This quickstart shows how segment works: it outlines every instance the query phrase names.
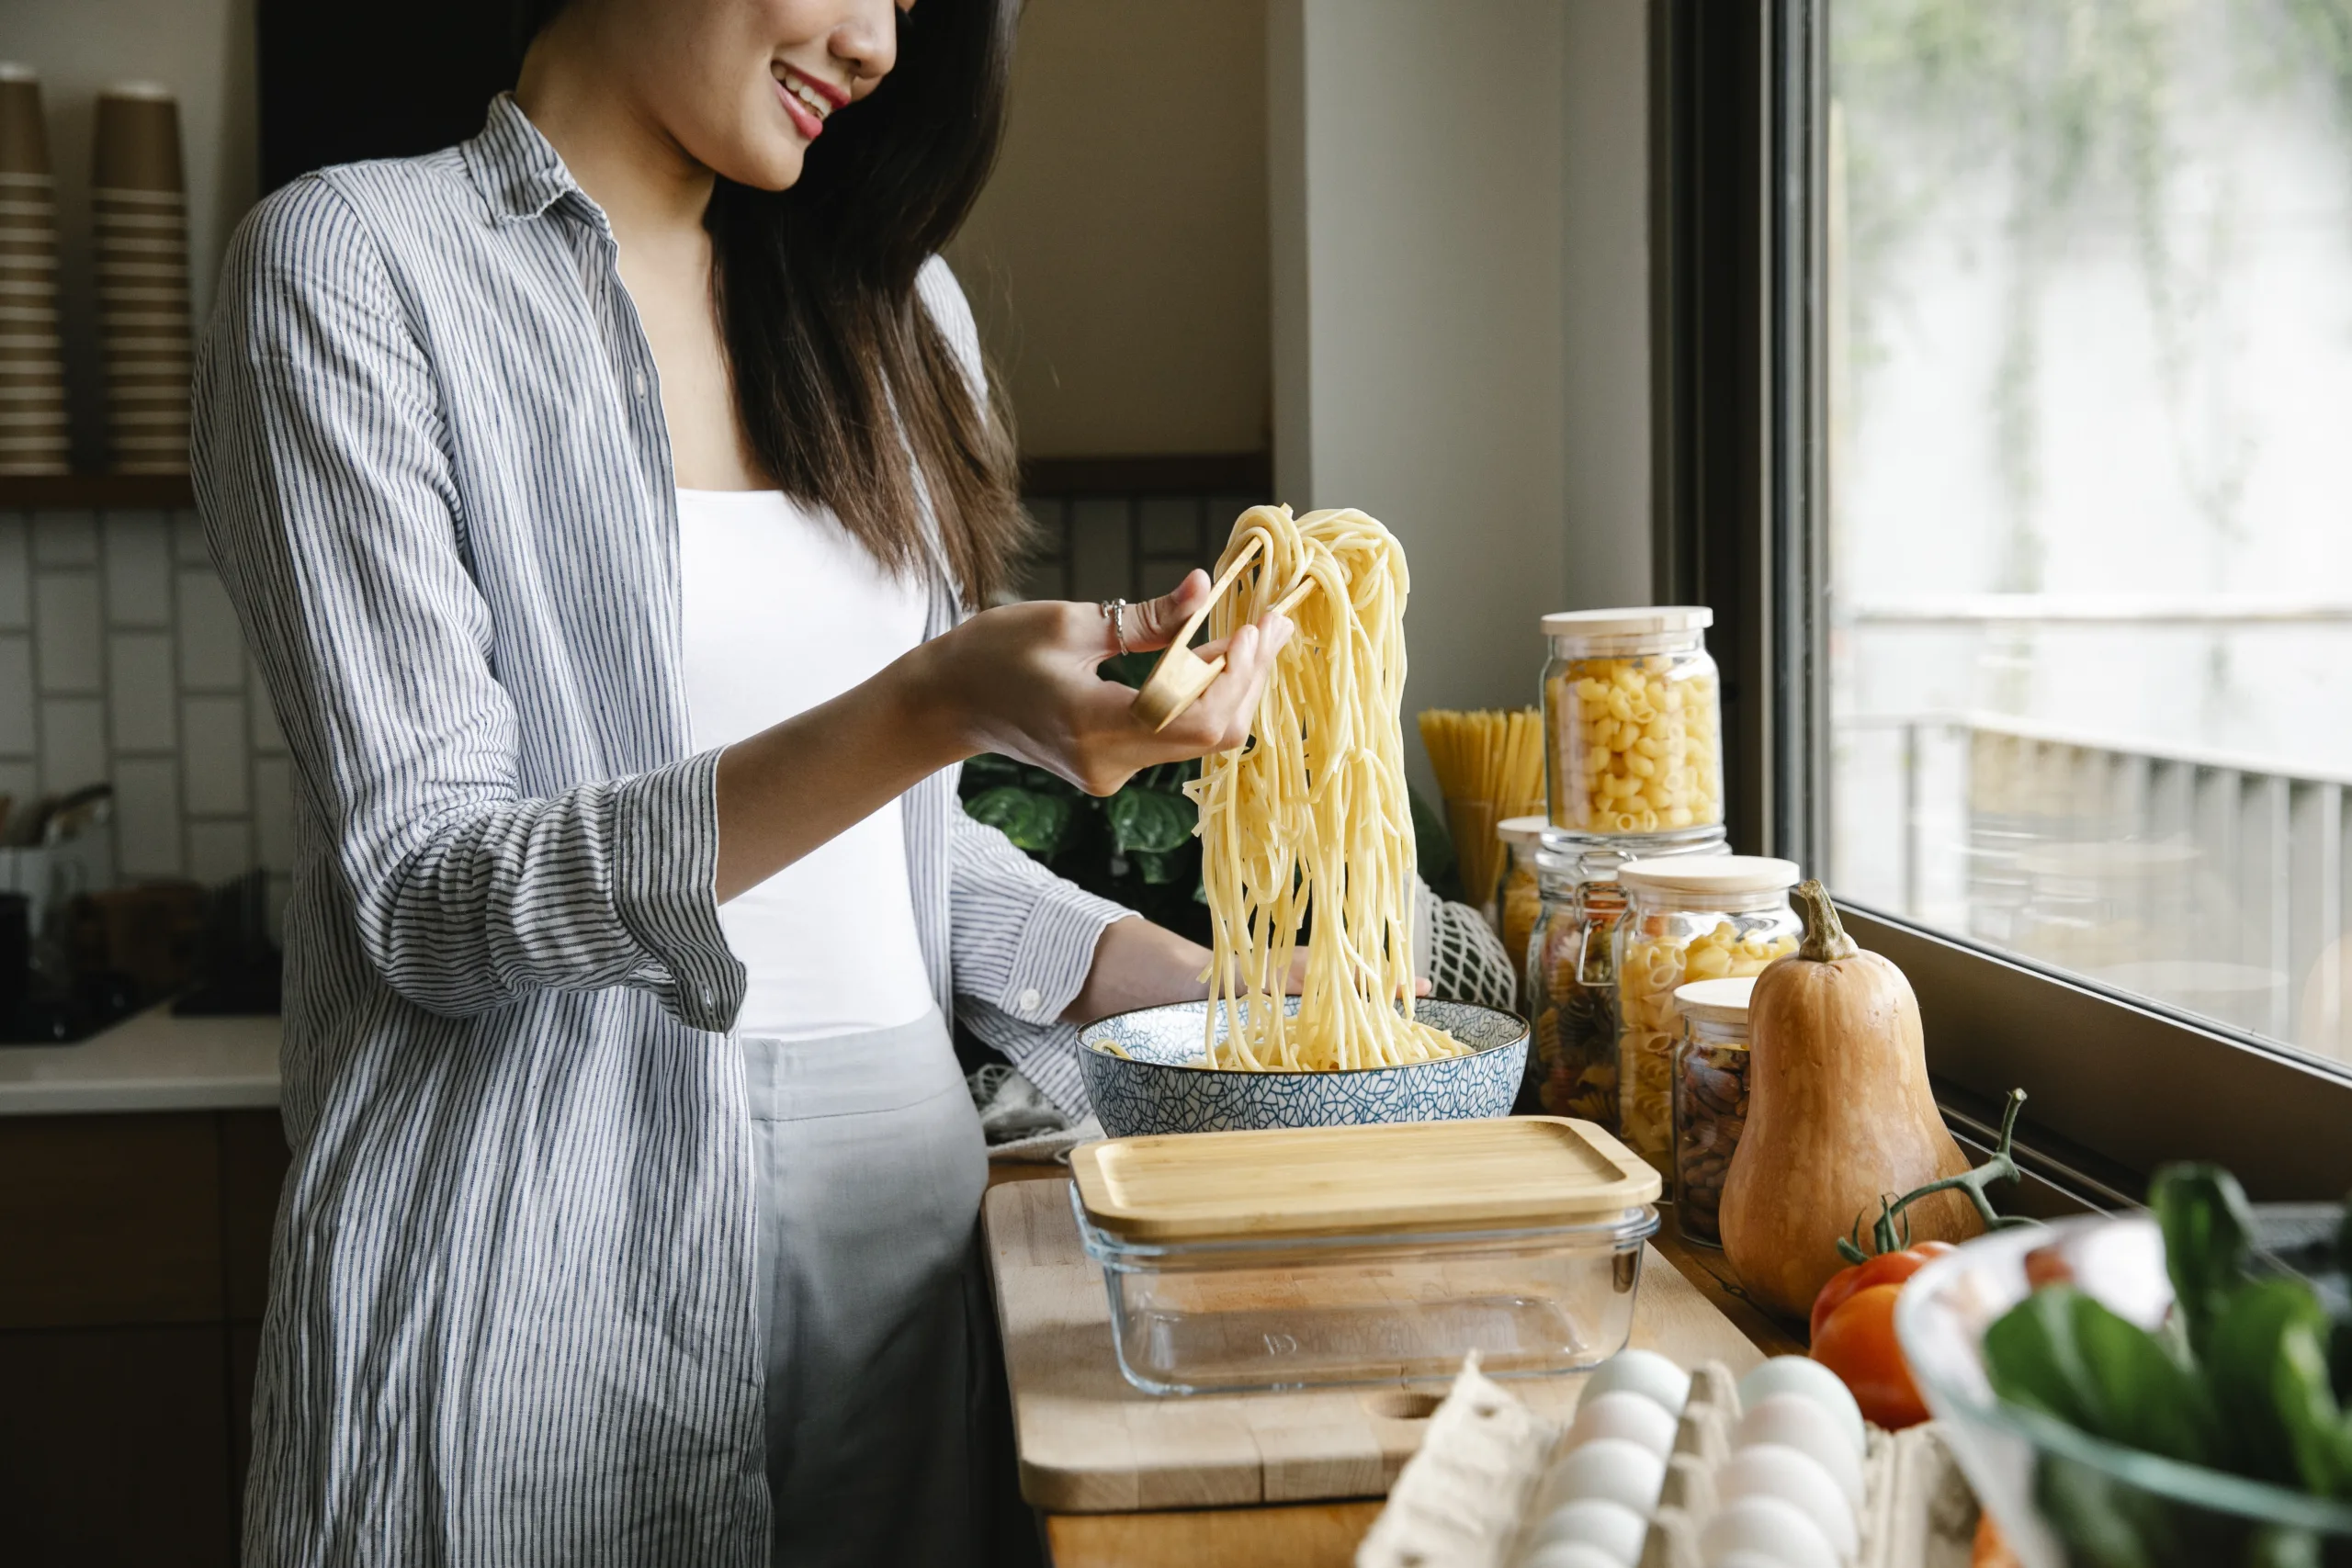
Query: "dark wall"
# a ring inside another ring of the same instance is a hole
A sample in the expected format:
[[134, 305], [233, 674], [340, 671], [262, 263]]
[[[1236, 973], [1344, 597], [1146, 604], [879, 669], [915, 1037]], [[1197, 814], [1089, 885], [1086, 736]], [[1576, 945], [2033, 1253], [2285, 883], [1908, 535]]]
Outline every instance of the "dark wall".
[[510, 6], [502, 0], [403, 0], [398, 5], [320, 4], [320, 0], [259, 0], [261, 187], [270, 191], [300, 173], [333, 163], [425, 152], [461, 141], [480, 130], [490, 97], [513, 84], [516, 61], [511, 41]]

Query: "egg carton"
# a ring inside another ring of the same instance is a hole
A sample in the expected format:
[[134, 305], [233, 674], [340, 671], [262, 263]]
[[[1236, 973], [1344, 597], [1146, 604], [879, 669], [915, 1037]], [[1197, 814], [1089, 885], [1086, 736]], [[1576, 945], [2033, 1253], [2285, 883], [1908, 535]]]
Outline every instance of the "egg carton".
[[1358, 1568], [1968, 1568], [1980, 1508], [1933, 1423], [1894, 1433], [1863, 1425], [1840, 1384], [1831, 1394], [1822, 1368], [1800, 1358], [1781, 1358], [1750, 1375], [1754, 1409], [1744, 1409], [1740, 1385], [1721, 1362], [1706, 1362], [1688, 1375], [1687, 1394], [1671, 1398], [1683, 1375], [1662, 1359], [1637, 1352], [1595, 1372], [1568, 1421], [1538, 1414], [1467, 1362], [1356, 1556]]

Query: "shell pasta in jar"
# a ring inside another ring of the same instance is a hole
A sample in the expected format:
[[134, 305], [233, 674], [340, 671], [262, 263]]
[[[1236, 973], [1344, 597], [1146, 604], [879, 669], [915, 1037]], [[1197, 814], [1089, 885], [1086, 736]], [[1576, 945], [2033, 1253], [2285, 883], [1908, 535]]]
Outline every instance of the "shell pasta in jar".
[[1768, 857], [1725, 856], [1704, 860], [1633, 862], [1618, 870], [1627, 903], [1615, 932], [1621, 1138], [1667, 1177], [1673, 1173], [1672, 1053], [1685, 1028], [1673, 993], [1687, 982], [1751, 976], [1796, 948], [1801, 923], [1790, 906], [1789, 893], [1801, 875], [1794, 863]]
[[1713, 613], [1702, 606], [1558, 613], [1542, 618], [1551, 654], [1544, 677], [1547, 806], [1553, 825], [1586, 833], [1653, 834], [1721, 824], [1723, 818], [1720, 694], [1716, 666], [1705, 650], [1703, 634]]

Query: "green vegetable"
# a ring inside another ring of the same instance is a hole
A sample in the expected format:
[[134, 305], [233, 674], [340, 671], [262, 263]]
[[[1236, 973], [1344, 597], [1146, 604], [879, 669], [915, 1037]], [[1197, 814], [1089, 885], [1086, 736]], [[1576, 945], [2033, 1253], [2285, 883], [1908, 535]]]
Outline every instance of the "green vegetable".
[[2039, 1291], [1989, 1328], [1984, 1344], [1988, 1372], [1996, 1393], [2109, 1440], [2194, 1464], [2210, 1464], [2218, 1454], [2218, 1424], [2210, 1397], [2192, 1370], [2175, 1359], [2159, 1338], [2110, 1311], [2097, 1299], [2071, 1286], [2056, 1285]]
[[2159, 1171], [2151, 1185], [2149, 1203], [2165, 1239], [2167, 1268], [2191, 1348], [2201, 1357], [2230, 1294], [2246, 1280], [2252, 1247], [2252, 1219], [2241, 1187], [2228, 1172], [2209, 1165], [2179, 1165]]
[[[2322, 1498], [2352, 1500], [2352, 1318], [2335, 1321], [2327, 1303], [2345, 1301], [2340, 1276], [2347, 1233], [2273, 1253], [2258, 1247], [2253, 1213], [2238, 1182], [2215, 1166], [2179, 1165], [2157, 1173], [2149, 1203], [2163, 1235], [2177, 1306], [2160, 1332], [2149, 1334], [2070, 1283], [2039, 1289], [1986, 1329], [1983, 1353], [1996, 1394], [2102, 1439], [2192, 1465], [2227, 1470]], [[2045, 1451], [2036, 1472], [2036, 1501], [2074, 1562], [2112, 1568], [2199, 1568], [2207, 1563], [2251, 1568], [2312, 1568], [2335, 1557], [2308, 1530], [2249, 1520], [2124, 1482], [2084, 1462]]]
[[2291, 1278], [2246, 1281], [2232, 1296], [2212, 1333], [2206, 1359], [2223, 1413], [2236, 1440], [2243, 1469], [2251, 1474], [2322, 1496], [2352, 1496], [2352, 1432], [2331, 1388], [2323, 1348], [2330, 1325], [2310, 1286]]

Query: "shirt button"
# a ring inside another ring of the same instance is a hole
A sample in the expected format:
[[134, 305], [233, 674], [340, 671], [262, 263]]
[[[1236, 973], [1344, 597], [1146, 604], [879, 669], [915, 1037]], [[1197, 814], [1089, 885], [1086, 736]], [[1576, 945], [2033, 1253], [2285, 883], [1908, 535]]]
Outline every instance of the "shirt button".
[[1023, 990], [1017, 998], [1017, 1004], [1019, 1010], [1025, 1013], [1034, 1012], [1041, 1007], [1043, 998], [1040, 991], [1034, 987]]
[[641, 399], [648, 395], [648, 381], [642, 370], [633, 373], [633, 386], [636, 396]]
[[706, 1007], [715, 1006], [715, 994], [711, 987], [705, 986], [700, 988], [700, 999]]

